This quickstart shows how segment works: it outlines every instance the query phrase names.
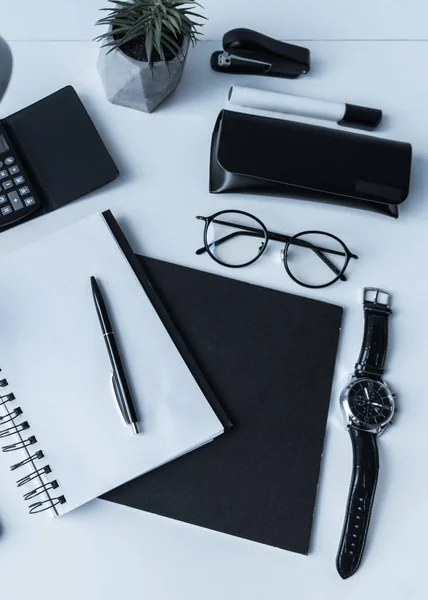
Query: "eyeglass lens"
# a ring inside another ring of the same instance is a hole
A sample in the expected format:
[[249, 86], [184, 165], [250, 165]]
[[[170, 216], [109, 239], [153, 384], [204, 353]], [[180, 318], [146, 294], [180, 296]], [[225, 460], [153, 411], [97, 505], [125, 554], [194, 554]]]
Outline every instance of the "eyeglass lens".
[[210, 254], [224, 265], [234, 267], [243, 266], [255, 260], [262, 254], [267, 242], [266, 234], [256, 219], [241, 213], [231, 211], [219, 214], [209, 225], [206, 234], [206, 243]]
[[325, 233], [309, 232], [296, 235], [286, 247], [284, 257], [284, 264], [289, 275], [298, 283], [312, 287], [323, 287], [334, 283], [344, 271], [348, 260], [346, 249], [341, 241]]

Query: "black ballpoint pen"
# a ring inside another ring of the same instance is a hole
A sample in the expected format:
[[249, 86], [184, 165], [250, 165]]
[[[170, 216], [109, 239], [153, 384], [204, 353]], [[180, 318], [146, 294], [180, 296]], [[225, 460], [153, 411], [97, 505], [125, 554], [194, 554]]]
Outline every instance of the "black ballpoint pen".
[[123, 418], [126, 424], [131, 425], [134, 434], [139, 434], [138, 421], [138, 417], [136, 412], [118, 348], [107, 310], [102, 294], [95, 277], [91, 275], [91, 286], [96, 310], [107, 349], [112, 369], [112, 380], [114, 392]]

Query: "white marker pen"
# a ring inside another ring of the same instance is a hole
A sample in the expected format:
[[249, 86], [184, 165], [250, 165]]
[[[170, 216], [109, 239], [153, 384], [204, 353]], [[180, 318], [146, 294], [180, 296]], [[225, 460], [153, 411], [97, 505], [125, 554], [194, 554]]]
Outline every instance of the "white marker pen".
[[281, 93], [241, 86], [234, 85], [230, 88], [228, 99], [231, 104], [252, 108], [334, 121], [343, 126], [365, 129], [375, 129], [382, 120], [382, 110], [349, 104], [315, 99], [285, 93]]

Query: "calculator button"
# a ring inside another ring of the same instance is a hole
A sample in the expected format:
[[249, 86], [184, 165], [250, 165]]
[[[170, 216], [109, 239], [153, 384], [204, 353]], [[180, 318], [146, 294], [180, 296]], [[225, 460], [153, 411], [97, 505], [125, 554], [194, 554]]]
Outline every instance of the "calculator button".
[[8, 177], [8, 173], [7, 170], [1, 170], [0, 173], [0, 179], [4, 179], [4, 178]]
[[3, 183], [3, 189], [6, 190], [11, 188], [14, 187], [12, 181], [8, 180]]
[[3, 167], [3, 163], [0, 159], [0, 169]]
[[7, 200], [5, 195], [0, 195], [0, 204], [4, 204], [6, 201]]
[[1, 210], [2, 215], [4, 215], [4, 216], [9, 214], [12, 213], [12, 208], [9, 206], [4, 206], [6, 207], [2, 207]]
[[15, 191], [8, 193], [8, 197], [12, 205], [12, 206], [15, 210], [19, 210], [23, 208], [24, 206], [22, 202], [20, 197], [16, 191]]
[[20, 170], [18, 166], [16, 165], [13, 166], [9, 168], [9, 173], [10, 175], [14, 175], [20, 172]]
[[22, 196], [30, 193], [28, 186], [24, 186], [20, 188], [19, 187], [19, 192], [21, 195]]
[[4, 160], [5, 164], [9, 166], [10, 165], [12, 165], [15, 161], [15, 160], [12, 156], [8, 157]]
[[21, 175], [15, 178], [14, 179], [15, 185], [17, 185], [17, 186], [25, 183], [25, 180], [23, 176]]
[[35, 199], [31, 196], [24, 199], [24, 202], [26, 206], [30, 206], [35, 204]]

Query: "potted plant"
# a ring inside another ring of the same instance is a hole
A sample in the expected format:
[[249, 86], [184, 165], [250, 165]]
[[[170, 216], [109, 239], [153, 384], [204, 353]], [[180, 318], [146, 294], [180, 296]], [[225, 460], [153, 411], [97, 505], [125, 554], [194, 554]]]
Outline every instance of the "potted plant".
[[202, 24], [193, 20], [206, 18], [194, 12], [195, 6], [201, 6], [193, 0], [107, 0], [115, 6], [104, 9], [110, 13], [98, 21], [97, 25], [107, 26], [108, 30], [95, 39], [103, 42], [98, 63], [98, 69], [108, 98], [110, 102], [147, 112], [153, 111], [179, 84], [183, 71], [189, 44], [195, 44], [200, 34], [198, 29]]

